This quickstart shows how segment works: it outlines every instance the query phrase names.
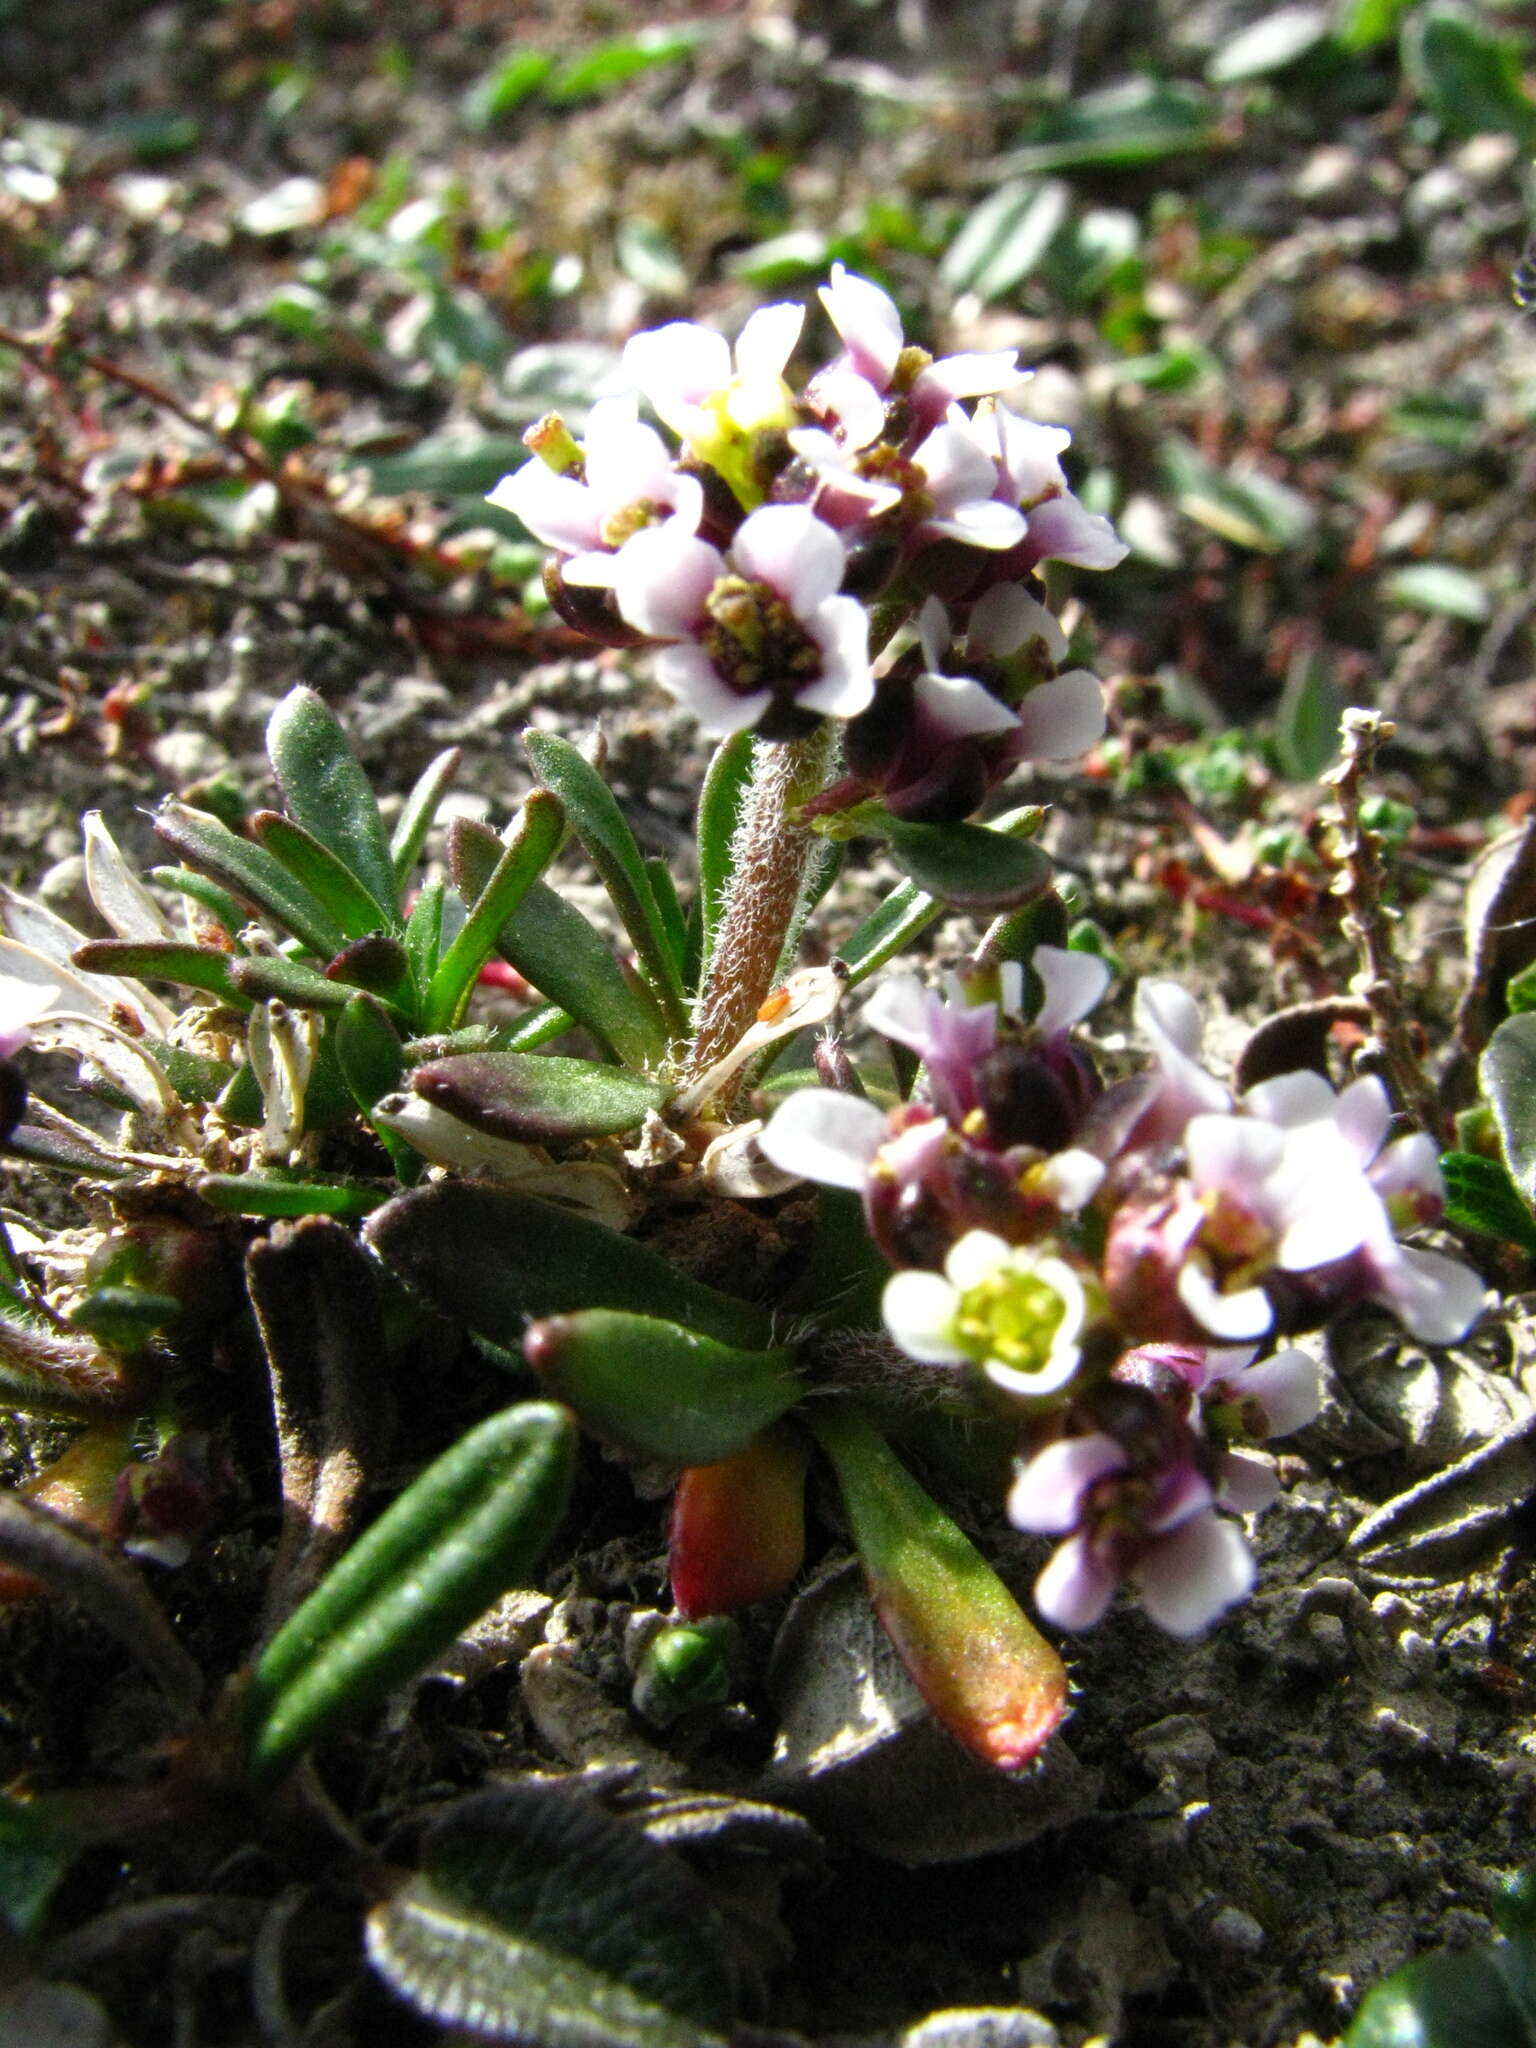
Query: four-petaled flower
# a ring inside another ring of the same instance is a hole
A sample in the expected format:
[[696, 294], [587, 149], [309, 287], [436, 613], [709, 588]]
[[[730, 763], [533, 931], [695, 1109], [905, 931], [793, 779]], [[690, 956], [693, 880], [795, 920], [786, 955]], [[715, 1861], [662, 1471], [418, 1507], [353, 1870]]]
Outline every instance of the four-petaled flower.
[[837, 534], [804, 506], [768, 506], [750, 515], [737, 531], [728, 556], [697, 537], [655, 527], [635, 535], [616, 559], [613, 588], [621, 615], [636, 629], [665, 643], [655, 656], [657, 680], [693, 713], [706, 733], [721, 735], [754, 726], [767, 737], [786, 737], [809, 728], [818, 714], [850, 718], [869, 703], [874, 687], [868, 652], [868, 615], [861, 602], [838, 594], [847, 558]]
[[1064, 1258], [1029, 1247], [1017, 1247], [985, 1230], [971, 1230], [949, 1252], [942, 1275], [922, 1270], [899, 1271], [886, 1283], [881, 1310], [889, 1334], [903, 1351], [920, 1362], [952, 1366], [971, 1364], [1005, 1392], [1029, 1398], [1060, 1394], [1076, 1376], [1082, 1359], [1081, 1343], [1092, 1309], [1083, 1278]]

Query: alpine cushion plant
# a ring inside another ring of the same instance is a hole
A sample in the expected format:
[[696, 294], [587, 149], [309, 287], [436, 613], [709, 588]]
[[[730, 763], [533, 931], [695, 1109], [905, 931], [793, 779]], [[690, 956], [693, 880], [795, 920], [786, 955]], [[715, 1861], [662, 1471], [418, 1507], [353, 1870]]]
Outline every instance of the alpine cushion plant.
[[[577, 1424], [670, 1501], [667, 1544], [678, 1626], [643, 1666], [639, 1706], [658, 1726], [718, 1707], [732, 1680], [720, 1615], [788, 1592], [815, 1546], [813, 1470], [831, 1473], [873, 1606], [929, 1709], [972, 1755], [1004, 1771], [1031, 1766], [1067, 1713], [1066, 1668], [995, 1568], [918, 1475], [991, 1499], [1040, 1549], [1034, 1606], [1058, 1630], [1098, 1624], [1125, 1581], [1164, 1630], [1194, 1635], [1251, 1588], [1255, 1566], [1243, 1524], [1280, 1490], [1260, 1445], [1308, 1425], [1320, 1405], [1316, 1368], [1281, 1339], [1373, 1301], [1428, 1343], [1459, 1338], [1482, 1303], [1471, 1270], [1400, 1235], [1440, 1220], [1446, 1197], [1430, 1139], [1396, 1134], [1382, 1083], [1290, 1073], [1236, 1093], [1202, 1065], [1198, 1007], [1174, 982], [1144, 981], [1133, 1003], [1147, 1057], [1112, 1077], [1082, 1031], [1113, 979], [1105, 959], [1073, 945], [1034, 807], [980, 821], [1017, 768], [1078, 760], [1105, 732], [1105, 693], [1045, 603], [1042, 562], [1110, 569], [1125, 549], [1068, 488], [1064, 433], [1012, 414], [1013, 352], [929, 358], [879, 286], [838, 266], [821, 297], [840, 346], [803, 384], [790, 381], [805, 310], [763, 308], [735, 343], [686, 322], [632, 338], [623, 364], [636, 393], [597, 401], [581, 443], [553, 416], [530, 431], [531, 460], [491, 495], [553, 551], [546, 579], [561, 615], [601, 643], [645, 648], [657, 683], [718, 742], [697, 805], [695, 896], [642, 848], [593, 755], [552, 731], [525, 735], [530, 790], [502, 831], [460, 816], [445, 834], [445, 874], [415, 875], [457, 758], [431, 765], [390, 829], [334, 713], [305, 688], [277, 706], [267, 743], [282, 805], [234, 822], [174, 799], [155, 818], [174, 862], [141, 879], [97, 818], [86, 822], [85, 882], [106, 937], [89, 937], [13, 891], [0, 895], [0, 1146], [30, 1166], [91, 1182], [105, 1226], [90, 1254], [16, 1258], [0, 1232], [0, 1395], [87, 1429], [49, 1495], [121, 1554], [184, 1557], [219, 1513], [217, 1460], [193, 1429], [196, 1384], [232, 1328], [266, 1360], [281, 1467], [283, 1522], [260, 1641], [171, 1775], [167, 1812], [219, 1788], [278, 1793], [306, 1754], [424, 1668], [555, 1540], [571, 1486]], [[485, 1407], [361, 1534], [359, 1508], [381, 1467], [381, 1375], [456, 1337]], [[657, 1249], [656, 1224], [701, 1205], [785, 1197], [782, 1260], [734, 1293]], [[798, 966], [800, 932], [844, 861], [874, 839], [904, 876], [824, 966]], [[996, 919], [943, 988], [887, 966], [947, 909]], [[84, 1540], [28, 1527], [28, 1583], [75, 1584]], [[67, 1055], [102, 1114], [70, 1116], [32, 1053]], [[553, 877], [566, 852], [598, 876], [608, 915], [589, 919]], [[96, 1610], [133, 1633], [119, 1553]], [[494, 1023], [476, 1008], [484, 974], [528, 1000]], [[510, 1372], [545, 1397], [504, 1409], [493, 1389]], [[134, 1430], [153, 1418], [159, 1455], [134, 1461]]]

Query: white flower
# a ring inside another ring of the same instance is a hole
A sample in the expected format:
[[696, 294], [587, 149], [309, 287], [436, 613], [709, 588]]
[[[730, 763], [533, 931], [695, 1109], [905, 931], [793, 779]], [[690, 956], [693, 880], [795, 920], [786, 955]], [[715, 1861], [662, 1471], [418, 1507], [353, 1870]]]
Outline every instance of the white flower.
[[617, 552], [634, 534], [658, 526], [675, 537], [695, 535], [702, 514], [703, 490], [698, 478], [677, 470], [659, 433], [638, 421], [635, 397], [601, 399], [591, 409], [584, 448], [584, 477], [556, 473], [536, 456], [490, 492], [488, 502], [513, 512], [538, 539], [563, 554], [562, 573], [567, 583], [602, 588], [613, 584]]
[[793, 400], [782, 374], [799, 340], [805, 309], [792, 303], [761, 308], [746, 321], [733, 350], [721, 334], [693, 323], [677, 322], [633, 336], [625, 346], [621, 368], [666, 425], [707, 458], [723, 431], [749, 435], [768, 425], [789, 426], [793, 418]]
[[881, 1311], [889, 1333], [900, 1348], [921, 1362], [945, 1365], [973, 1364], [1003, 1390], [1026, 1398], [1055, 1393], [1072, 1381], [1081, 1360], [1080, 1342], [1088, 1315], [1088, 1299], [1081, 1279], [1062, 1258], [1030, 1247], [1015, 1247], [989, 1231], [971, 1229], [950, 1249], [942, 1275], [920, 1270], [899, 1271], [886, 1284]]
[[57, 1003], [63, 993], [62, 988], [41, 982], [25, 980], [0, 970], [0, 1059], [11, 1059], [30, 1042], [35, 1027]]
[[719, 735], [806, 713], [848, 718], [867, 707], [875, 689], [868, 654], [868, 614], [858, 600], [838, 595], [847, 556], [839, 536], [806, 506], [769, 506], [752, 513], [738, 529], [728, 557], [698, 538], [655, 527], [634, 536], [617, 559], [613, 588], [621, 615], [637, 630], [669, 643], [656, 653], [656, 678], [695, 715], [706, 732]]

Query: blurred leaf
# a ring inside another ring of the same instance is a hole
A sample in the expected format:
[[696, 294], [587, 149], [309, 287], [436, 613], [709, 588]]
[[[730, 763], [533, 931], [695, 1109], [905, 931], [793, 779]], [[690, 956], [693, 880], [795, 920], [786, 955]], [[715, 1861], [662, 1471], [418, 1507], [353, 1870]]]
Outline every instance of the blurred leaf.
[[190, 116], [164, 109], [137, 114], [121, 114], [101, 123], [91, 131], [92, 141], [105, 152], [128, 152], [141, 163], [157, 163], [185, 154], [202, 141], [202, 126]]
[[1524, 89], [1519, 52], [1515, 43], [1462, 7], [1442, 0], [1408, 16], [1402, 35], [1402, 56], [1406, 75], [1445, 129], [1455, 136], [1469, 136], [1487, 132], [1507, 132], [1517, 137], [1523, 149], [1536, 148], [1536, 106]]
[[501, 394], [505, 409], [531, 422], [549, 411], [559, 411], [578, 435], [593, 400], [593, 394], [618, 365], [618, 351], [605, 345], [586, 342], [537, 343], [514, 354], [501, 377]]
[[509, 1782], [458, 1803], [434, 1824], [423, 1843], [423, 1871], [370, 1913], [366, 1939], [370, 1961], [400, 1995], [435, 2022], [472, 2029], [475, 2038], [547, 2048], [724, 2048], [735, 2005], [724, 1931], [705, 1892], [676, 1854], [562, 1786]]
[[1447, 1198], [1445, 1220], [1451, 1227], [1482, 1233], [1536, 1255], [1536, 1221], [1530, 1204], [1520, 1195], [1504, 1163], [1472, 1153], [1450, 1152], [1441, 1158]]
[[1068, 219], [1047, 248], [1042, 271], [1055, 292], [1072, 304], [1084, 304], [1109, 287], [1136, 258], [1141, 242], [1141, 223], [1137, 214], [1121, 208], [1090, 208], [1074, 219]]
[[1333, 34], [1336, 41], [1342, 49], [1352, 54], [1360, 54], [1377, 47], [1395, 33], [1403, 17], [1414, 4], [1416, 0], [1344, 0]]
[[1235, 544], [1270, 554], [1297, 546], [1314, 532], [1316, 512], [1307, 498], [1253, 466], [1237, 463], [1225, 469], [1214, 468], [1188, 443], [1172, 435], [1163, 442], [1163, 466], [1175, 505], [1183, 514]]
[[426, 311], [416, 336], [417, 345], [440, 375], [456, 380], [467, 367], [498, 373], [507, 361], [510, 344], [509, 331], [498, 313], [485, 300], [466, 288], [453, 288], [434, 282], [426, 288]]
[[793, 1370], [793, 1353], [786, 1349], [748, 1351], [685, 1328], [672, 1320], [609, 1309], [593, 1308], [534, 1322], [524, 1339], [523, 1354], [550, 1395], [569, 1404], [592, 1434], [630, 1454], [680, 1465], [704, 1465], [735, 1456], [800, 1399], [805, 1389]]
[[1467, 571], [1448, 563], [1416, 562], [1389, 573], [1382, 581], [1383, 595], [1398, 603], [1475, 623], [1485, 623], [1492, 615], [1492, 601], [1484, 585]]
[[770, 1340], [771, 1319], [765, 1311], [694, 1281], [641, 1243], [532, 1196], [482, 1184], [443, 1181], [396, 1197], [368, 1222], [364, 1237], [401, 1282], [453, 1319], [511, 1352], [517, 1348], [529, 1319], [607, 1307], [665, 1318], [729, 1343], [755, 1349]]
[[989, 828], [968, 824], [921, 824], [891, 817], [881, 823], [894, 859], [918, 888], [956, 908], [987, 913], [1010, 909], [1044, 892], [1055, 879], [1055, 865], [1039, 847]]
[[502, 1137], [536, 1143], [621, 1134], [636, 1129], [649, 1112], [662, 1109], [671, 1091], [662, 1085], [595, 1061], [512, 1051], [490, 1051], [442, 1058], [419, 1067], [410, 1078], [415, 1093], [475, 1128]]
[[541, 88], [554, 70], [555, 59], [544, 51], [520, 47], [512, 50], [468, 89], [461, 103], [461, 114], [467, 126], [476, 131], [482, 131], [513, 110], [532, 94]]
[[1312, 782], [1326, 769], [1338, 751], [1344, 701], [1328, 662], [1315, 654], [1302, 653], [1292, 664], [1276, 715], [1276, 748], [1283, 774], [1295, 781]]
[[1106, 379], [1117, 385], [1134, 384], [1147, 389], [1166, 390], [1184, 390], [1220, 372], [1219, 359], [1199, 343], [1189, 342], [1173, 344], [1148, 354], [1120, 359], [1103, 366]]
[[1015, 179], [1000, 186], [972, 212], [940, 261], [939, 275], [951, 292], [974, 292], [986, 303], [1003, 296], [1035, 271], [1064, 222], [1070, 201], [1070, 189], [1065, 182]]
[[1082, 95], [1042, 118], [1022, 146], [1009, 151], [996, 168], [1008, 175], [1050, 172], [1088, 166], [1132, 167], [1182, 153], [1212, 149], [1221, 139], [1216, 113], [1208, 95], [1197, 88], [1149, 78], [1139, 78]]
[[725, 266], [729, 273], [766, 291], [783, 289], [826, 272], [832, 247], [825, 235], [815, 229], [804, 228], [792, 230], [730, 255]]
[[1480, 1088], [1496, 1120], [1505, 1159], [1515, 1183], [1528, 1202], [1536, 1202], [1536, 1012], [1528, 1012], [1506, 1019], [1492, 1035], [1479, 1064]]
[[1499, 1963], [1504, 1944], [1455, 1953], [1442, 1951], [1419, 1957], [1370, 1990], [1344, 2039], [1344, 2048], [1532, 2048], [1536, 2041], [1536, 2016], [1523, 2009]]
[[458, 430], [426, 438], [398, 454], [357, 458], [369, 471], [375, 492], [392, 497], [414, 492], [448, 495], [487, 493], [509, 473], [518, 469], [530, 458], [521, 436], [505, 433]]
[[654, 24], [598, 44], [566, 62], [543, 87], [545, 97], [554, 105], [564, 105], [580, 98], [603, 94], [645, 71], [690, 56], [713, 31], [708, 21], [688, 23]]
[[565, 1513], [574, 1464], [575, 1430], [568, 1410], [532, 1401], [503, 1411], [478, 1425], [427, 1468], [364, 1533], [266, 1646], [240, 1698], [251, 1776], [270, 1784], [339, 1723], [367, 1711], [431, 1663], [509, 1587], [524, 1583]]
[[49, 1824], [45, 1809], [6, 1795], [0, 1795], [0, 1918], [25, 1941], [39, 1934], [50, 1898], [81, 1848]]
[[688, 290], [691, 276], [673, 241], [657, 223], [640, 216], [626, 216], [619, 221], [615, 236], [615, 256], [621, 272], [649, 296], [682, 298]]
[[1208, 62], [1205, 74], [1208, 82], [1219, 87], [1280, 73], [1330, 38], [1331, 10], [1322, 5], [1299, 4], [1276, 7], [1231, 38]]

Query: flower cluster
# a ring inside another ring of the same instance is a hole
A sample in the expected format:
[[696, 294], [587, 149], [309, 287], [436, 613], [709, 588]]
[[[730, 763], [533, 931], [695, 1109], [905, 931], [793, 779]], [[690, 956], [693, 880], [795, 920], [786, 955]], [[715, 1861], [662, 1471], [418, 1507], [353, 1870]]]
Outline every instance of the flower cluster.
[[1017, 965], [952, 980], [946, 1001], [908, 977], [886, 984], [866, 1006], [865, 1021], [922, 1059], [921, 1094], [884, 1112], [866, 1099], [821, 1088], [790, 1096], [762, 1134], [762, 1148], [779, 1168], [859, 1192], [875, 1239], [896, 1270], [884, 1288], [883, 1315], [890, 1338], [912, 1360], [966, 1374], [988, 1399], [1013, 1405], [1022, 1445], [1008, 1512], [1018, 1528], [1063, 1539], [1035, 1586], [1040, 1612], [1068, 1629], [1097, 1622], [1122, 1579], [1134, 1583], [1151, 1618], [1178, 1635], [1196, 1632], [1251, 1588], [1253, 1561], [1236, 1516], [1266, 1507], [1278, 1489], [1272, 1468], [1243, 1448], [1306, 1426], [1320, 1405], [1317, 1368], [1300, 1349], [1258, 1355], [1257, 1340], [1313, 1327], [1359, 1301], [1386, 1303], [1418, 1338], [1443, 1344], [1463, 1336], [1482, 1306], [1477, 1276], [1452, 1258], [1399, 1243], [1398, 1230], [1437, 1221], [1445, 1200], [1435, 1148], [1423, 1135], [1389, 1141], [1390, 1103], [1374, 1077], [1337, 1091], [1312, 1071], [1285, 1074], [1235, 1097], [1199, 1063], [1199, 1011], [1177, 984], [1151, 981], [1138, 990], [1134, 1014], [1154, 1053], [1150, 1071], [1107, 1088], [1069, 1032], [1103, 994], [1109, 972], [1095, 956], [1038, 946], [1031, 959], [1032, 1004]]
[[[578, 628], [610, 644], [655, 643], [657, 680], [714, 735], [749, 729], [770, 740], [800, 737], [825, 716], [847, 721], [848, 776], [815, 801], [822, 816], [877, 797], [896, 815], [933, 822], [964, 818], [1021, 759], [1070, 760], [1093, 744], [1105, 725], [1102, 687], [1085, 669], [1065, 669], [1066, 639], [1025, 582], [1045, 559], [1109, 568], [1126, 553], [1107, 522], [1073, 497], [1059, 460], [1070, 436], [1008, 412], [998, 395], [1021, 378], [1014, 351], [933, 359], [908, 343], [888, 294], [838, 265], [820, 296], [842, 349], [796, 393], [784, 375], [799, 343], [806, 310], [787, 303], [755, 312], [732, 349], [717, 332], [683, 321], [632, 337], [622, 359], [631, 394], [595, 403], [581, 444], [552, 416], [529, 433], [534, 458], [491, 493], [555, 553], [547, 578], [553, 603]], [[678, 456], [639, 415], [639, 395], [682, 444]], [[871, 645], [869, 604], [877, 598], [887, 640]]]

